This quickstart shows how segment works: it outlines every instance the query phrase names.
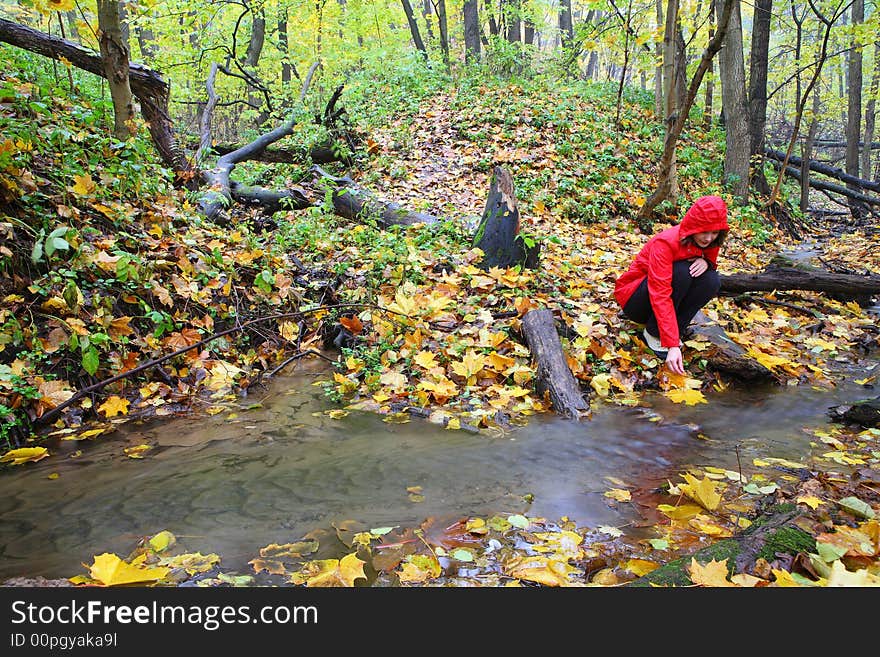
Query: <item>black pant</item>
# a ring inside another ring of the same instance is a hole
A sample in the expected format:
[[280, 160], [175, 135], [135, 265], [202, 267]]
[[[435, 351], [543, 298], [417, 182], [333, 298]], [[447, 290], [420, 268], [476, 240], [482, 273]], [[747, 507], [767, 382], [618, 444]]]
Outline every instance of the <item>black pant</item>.
[[[698, 277], [691, 276], [689, 269], [691, 261], [684, 260], [673, 263], [672, 292], [671, 298], [674, 307], [679, 331], [679, 335], [683, 335], [686, 328], [699, 310], [718, 294], [720, 287], [720, 278], [717, 272], [711, 268]], [[648, 332], [655, 337], [659, 336], [658, 324], [649, 298], [647, 276], [635, 291], [622, 310], [630, 320], [640, 324], [645, 324]]]

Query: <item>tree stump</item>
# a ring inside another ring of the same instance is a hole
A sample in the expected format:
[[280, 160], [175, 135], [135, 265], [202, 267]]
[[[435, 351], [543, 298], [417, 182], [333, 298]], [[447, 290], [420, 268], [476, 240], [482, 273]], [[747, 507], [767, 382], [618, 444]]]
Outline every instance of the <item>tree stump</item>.
[[484, 212], [474, 238], [473, 245], [480, 248], [485, 255], [479, 267], [489, 269], [493, 267], [506, 268], [518, 265], [525, 268], [537, 269], [540, 246], [535, 243], [531, 243], [519, 233], [520, 224], [512, 176], [503, 168], [495, 166]]
[[542, 396], [548, 391], [553, 408], [560, 414], [573, 419], [580, 419], [589, 413], [589, 405], [581, 389], [566, 360], [551, 310], [546, 309], [528, 311], [522, 318], [522, 327], [531, 352], [537, 363], [536, 391]]

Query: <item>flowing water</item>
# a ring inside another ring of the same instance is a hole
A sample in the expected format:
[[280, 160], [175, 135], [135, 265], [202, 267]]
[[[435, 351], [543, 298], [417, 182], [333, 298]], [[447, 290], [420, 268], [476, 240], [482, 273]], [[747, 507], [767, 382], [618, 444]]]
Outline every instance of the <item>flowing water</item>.
[[[391, 526], [416, 527], [428, 517], [457, 519], [464, 516], [519, 512], [557, 520], [566, 515], [585, 528], [612, 525], [635, 532], [643, 518], [639, 503], [613, 503], [603, 493], [622, 485], [644, 493], [673, 480], [688, 466], [715, 466], [751, 474], [756, 456], [803, 460], [811, 453], [809, 429], [827, 427], [829, 407], [874, 395], [853, 380], [869, 375], [873, 362], [843, 365], [838, 385], [830, 389], [761, 385], [708, 394], [709, 403], [686, 407], [652, 394], [637, 408], [596, 404], [591, 418], [577, 423], [548, 414], [505, 433], [491, 436], [447, 429], [419, 418], [403, 424], [389, 424], [373, 413], [353, 411], [337, 420], [324, 413], [333, 407], [313, 382], [327, 374], [303, 372], [275, 379], [259, 400], [251, 395], [234, 414], [123, 424], [114, 433], [85, 441], [60, 441], [50, 446], [51, 458], [6, 469], [0, 475], [0, 581], [13, 576], [67, 577], [79, 574], [101, 552], [130, 553], [138, 538], [169, 529], [188, 551], [220, 554], [224, 570], [251, 571], [247, 564], [266, 544], [296, 541], [311, 531], [354, 520], [370, 527]], [[122, 449], [146, 443], [152, 446], [143, 459], [128, 458]]]

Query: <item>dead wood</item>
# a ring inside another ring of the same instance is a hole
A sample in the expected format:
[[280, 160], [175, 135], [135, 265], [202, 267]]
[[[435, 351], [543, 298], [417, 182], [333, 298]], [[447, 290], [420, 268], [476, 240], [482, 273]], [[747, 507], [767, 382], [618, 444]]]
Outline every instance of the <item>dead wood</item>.
[[484, 269], [495, 267], [504, 268], [519, 266], [534, 269], [538, 266], [539, 245], [533, 244], [529, 245], [520, 233], [520, 220], [512, 177], [504, 168], [496, 166], [492, 176], [486, 204], [481, 221], [477, 229], [473, 243], [483, 251], [484, 257], [480, 265]]
[[555, 412], [572, 419], [580, 419], [589, 414], [589, 404], [566, 360], [552, 312], [546, 309], [528, 311], [523, 317], [522, 322], [523, 332], [536, 363], [536, 392], [542, 396], [547, 392]]
[[871, 297], [880, 293], [880, 275], [857, 275], [831, 272], [807, 265], [789, 266], [780, 264], [778, 260], [773, 262], [762, 272], [751, 274], [740, 273], [720, 276], [721, 282], [720, 295], [733, 296], [747, 292], [800, 290], [834, 294], [835, 298], [859, 301], [863, 303]]

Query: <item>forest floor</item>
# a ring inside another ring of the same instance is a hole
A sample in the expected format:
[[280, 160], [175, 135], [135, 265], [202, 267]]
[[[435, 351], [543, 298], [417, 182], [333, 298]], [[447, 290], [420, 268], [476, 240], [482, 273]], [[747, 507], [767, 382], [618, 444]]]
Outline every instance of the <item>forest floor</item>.
[[[648, 237], [632, 220], [650, 187], [657, 138], [648, 106], [632, 102], [613, 131], [608, 95], [548, 94], [511, 85], [489, 85], [428, 96], [416, 112], [381, 126], [360, 126], [370, 146], [354, 180], [389, 201], [445, 219], [440, 225], [380, 230], [370, 222], [345, 222], [321, 209], [277, 214], [274, 230], [258, 230], [244, 213], [231, 229], [199, 220], [187, 198], [143, 171], [149, 147], [116, 144], [92, 132], [90, 111], [58, 98], [41, 96], [34, 85], [6, 76], [3, 115], [7, 138], [3, 168], [4, 200], [0, 378], [9, 468], [52, 457], [40, 439], [105, 440], [122, 422], [182, 414], [219, 413], [246, 388], [266, 379], [292, 357], [338, 355], [324, 389], [342, 414], [354, 408], [376, 411], [391, 421], [409, 421], [413, 411], [448, 428], [496, 434], [553, 408], [532, 389], [536, 370], [520, 334], [520, 318], [532, 308], [550, 307], [566, 332], [563, 341], [569, 365], [586, 393], [605, 402], [637, 406], [644, 389], [658, 390], [679, 404], [711, 403], [711, 394], [737, 383], [706, 367], [701, 340], [687, 341], [688, 376], [676, 377], [665, 370], [613, 304], [613, 281]], [[567, 522], [525, 517], [466, 518], [451, 526], [378, 531], [337, 527], [340, 558], [312, 559], [319, 539], [309, 536], [290, 544], [267, 546], [251, 574], [223, 573], [219, 558], [174, 553], [175, 538], [166, 532], [147, 537], [126, 558], [104, 554], [74, 584], [140, 583], [218, 585], [286, 584], [317, 586], [392, 585], [419, 586], [616, 586], [636, 579], [706, 543], [740, 533], [770, 504], [787, 503], [799, 511], [797, 526], [816, 538], [816, 553], [763, 557], [743, 573], [729, 563], [692, 565], [691, 582], [705, 586], [864, 586], [879, 582], [880, 429], [834, 425], [816, 439], [816, 456], [810, 463], [772, 463], [748, 480], [726, 470], [685, 473], [656, 499], [662, 521], [655, 540], [633, 544]], [[858, 359], [879, 347], [876, 319], [855, 303], [794, 291], [714, 300], [706, 315], [785, 385], [834, 386], [831, 361]], [[483, 211], [493, 166], [508, 167], [516, 181], [522, 233], [541, 244], [541, 267], [535, 271], [481, 269], [471, 238]], [[758, 208], [731, 206], [732, 231], [718, 262], [722, 272], [759, 272], [775, 254], [802, 243], [777, 228]], [[877, 235], [856, 228], [830, 236], [814, 228], [804, 239], [817, 251], [814, 262], [841, 271], [880, 272]], [[719, 146], [715, 134], [692, 131], [681, 143], [682, 198], [724, 191], [706, 181], [718, 178]], [[676, 219], [682, 207], [666, 206], [654, 229]], [[609, 504], [629, 501], [630, 491], [608, 490]], [[148, 467], [150, 444], [128, 453]], [[877, 375], [867, 371], [861, 381], [869, 395]], [[24, 416], [41, 431], [28, 433]]]

